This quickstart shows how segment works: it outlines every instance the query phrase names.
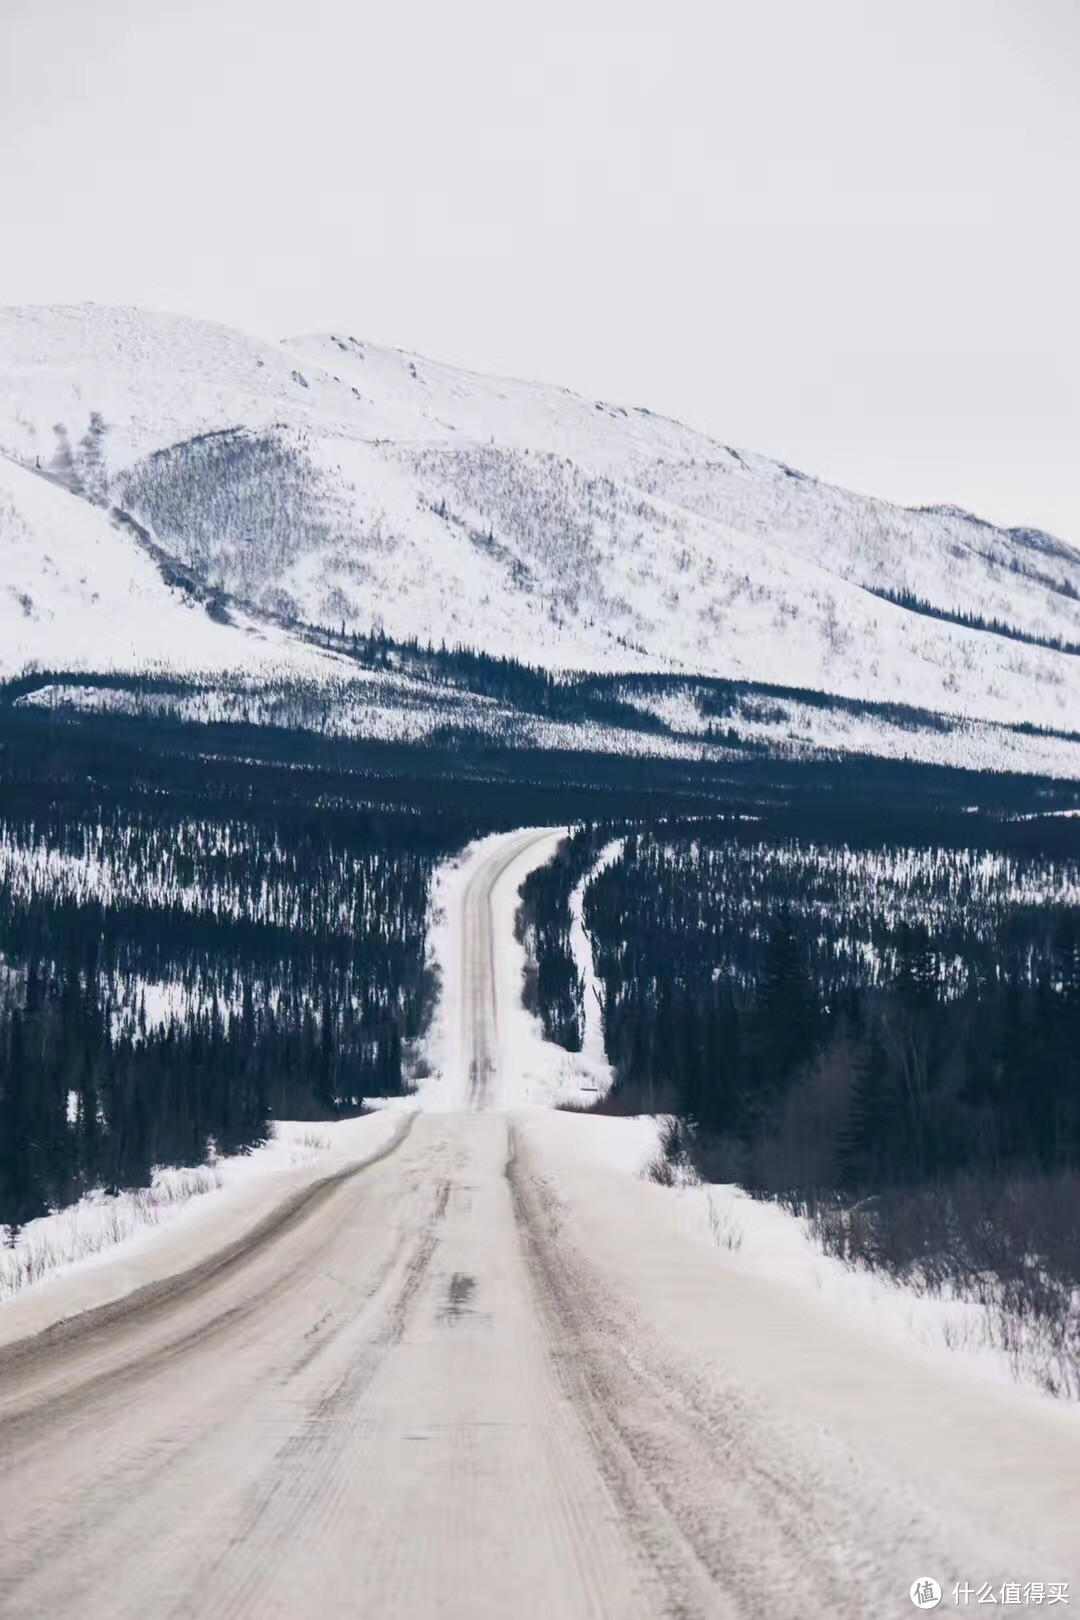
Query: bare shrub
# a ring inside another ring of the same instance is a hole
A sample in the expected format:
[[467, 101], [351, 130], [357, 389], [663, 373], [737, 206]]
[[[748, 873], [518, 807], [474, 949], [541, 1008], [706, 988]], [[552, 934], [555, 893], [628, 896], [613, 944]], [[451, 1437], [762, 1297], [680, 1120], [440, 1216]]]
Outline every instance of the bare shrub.
[[746, 1145], [736, 1137], [695, 1132], [690, 1140], [688, 1150], [694, 1168], [701, 1181], [712, 1184], [742, 1184], [747, 1180], [749, 1155]]
[[189, 1168], [158, 1168], [149, 1187], [109, 1194], [99, 1190], [58, 1211], [30, 1222], [12, 1234], [9, 1228], [7, 1245], [0, 1250], [0, 1301], [78, 1261], [107, 1249], [149, 1226], [156, 1225], [190, 1200], [222, 1187], [222, 1172], [216, 1164]]
[[539, 990], [539, 967], [536, 961], [527, 954], [522, 974], [521, 996], [523, 1005], [527, 1011], [539, 1018], [542, 1011]]
[[611, 1117], [635, 1117], [643, 1115], [670, 1115], [674, 1113], [676, 1099], [672, 1088], [631, 1080], [617, 1080], [608, 1091], [589, 1102], [566, 1101], [556, 1106], [565, 1111], [588, 1113]]
[[842, 1036], [820, 1054], [799, 1084], [792, 1087], [775, 1128], [755, 1149], [752, 1178], [755, 1185], [775, 1195], [789, 1194], [790, 1190], [836, 1186], [838, 1179], [839, 1146], [850, 1111], [856, 1072], [856, 1051], [849, 1040]]
[[660, 1185], [670, 1187], [675, 1185], [677, 1180], [675, 1166], [666, 1156], [664, 1152], [660, 1150], [646, 1167], [645, 1173], [648, 1179]]
[[328, 1151], [330, 1147], [330, 1139], [328, 1133], [306, 1128], [297, 1139], [297, 1145], [309, 1150], [314, 1153], [322, 1153]]
[[848, 1264], [881, 1271], [919, 1292], [977, 1302], [987, 1311], [987, 1339], [1008, 1357], [1014, 1376], [1059, 1396], [1080, 1399], [1080, 1173], [1066, 1172], [1053, 1176], [1019, 1176], [1000, 1181], [985, 1174], [912, 1189], [889, 1189], [850, 1206], [834, 1196], [803, 1207], [813, 1235], [825, 1251]]
[[719, 1207], [710, 1193], [707, 1198], [708, 1219], [711, 1233], [716, 1244], [734, 1253], [741, 1249], [744, 1235], [742, 1227], [731, 1210]]

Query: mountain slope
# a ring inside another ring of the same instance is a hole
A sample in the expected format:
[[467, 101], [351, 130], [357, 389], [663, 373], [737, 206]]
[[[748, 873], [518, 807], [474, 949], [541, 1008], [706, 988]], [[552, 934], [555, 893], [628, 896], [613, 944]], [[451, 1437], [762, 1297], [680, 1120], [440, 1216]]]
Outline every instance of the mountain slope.
[[[0, 452], [72, 492], [48, 491], [100, 527], [114, 509], [128, 515], [185, 577], [229, 600], [232, 617], [284, 626], [259, 644], [253, 632], [190, 637], [191, 610], [157, 641], [156, 662], [223, 669], [273, 657], [318, 673], [319, 656], [286, 632], [300, 624], [467, 645], [559, 670], [650, 671], [735, 677], [1005, 724], [1080, 730], [1080, 657], [1057, 648], [1080, 645], [1080, 552], [1036, 531], [1000, 530], [953, 509], [908, 510], [836, 489], [643, 410], [583, 399], [559, 388], [486, 378], [340, 334], [303, 337], [275, 347], [207, 322], [89, 306], [0, 311]], [[14, 672], [30, 659], [66, 667], [134, 666], [140, 642], [93, 630], [69, 640], [44, 577], [37, 578], [34, 624], [8, 613], [2, 668]], [[127, 540], [108, 566], [139, 581], [145, 557]], [[25, 591], [4, 529], [0, 588]]]
[[313, 653], [276, 628], [236, 615], [226, 620], [212, 618], [197, 594], [164, 580], [160, 569], [130, 529], [109, 520], [108, 514], [57, 484], [0, 457], [0, 669], [7, 673], [28, 665], [151, 672], [264, 671], [318, 667]]

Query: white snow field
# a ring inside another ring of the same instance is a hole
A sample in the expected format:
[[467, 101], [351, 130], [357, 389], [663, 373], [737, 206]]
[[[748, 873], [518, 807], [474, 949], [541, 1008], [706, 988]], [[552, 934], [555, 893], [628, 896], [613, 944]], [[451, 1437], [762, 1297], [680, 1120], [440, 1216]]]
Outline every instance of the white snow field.
[[[646, 409], [584, 399], [560, 388], [477, 375], [337, 333], [269, 345], [215, 324], [132, 310], [81, 306], [0, 310], [0, 454], [10, 463], [0, 483], [0, 673], [40, 668], [288, 672], [334, 683], [344, 666], [276, 626], [299, 622], [473, 647], [566, 670], [674, 672], [739, 678], [962, 717], [966, 725], [940, 735], [879, 716], [794, 704], [749, 731], [787, 743], [1079, 774], [1077, 741], [1002, 730], [1018, 725], [1080, 733], [1080, 551], [1035, 530], [1002, 530], [951, 508], [909, 510], [833, 488], [766, 458], [734, 450]], [[111, 527], [116, 509], [135, 519], [159, 554], [229, 600], [233, 625], [214, 624], [180, 587], [166, 588], [135, 532]], [[882, 598], [881, 591], [1014, 632], [1013, 637], [934, 617]], [[378, 695], [368, 683], [349, 722], [357, 732], [377, 725]], [[424, 734], [414, 702], [405, 735]], [[481, 705], [469, 723], [499, 726]], [[702, 732], [702, 716], [687, 713], [689, 735]]]
[[191, 673], [205, 669], [269, 673], [288, 668], [311, 672], [323, 667], [312, 651], [274, 626], [240, 616], [233, 625], [216, 624], [190, 595], [165, 583], [157, 566], [129, 531], [111, 522], [103, 510], [26, 468], [0, 456], [0, 674], [11, 674], [29, 666]]
[[215, 1223], [214, 1245], [177, 1226], [142, 1249], [140, 1267], [118, 1256], [25, 1292], [0, 1313], [0, 1608], [5, 1615], [131, 1619], [198, 1615], [303, 1620], [334, 1616], [559, 1617], [902, 1617], [916, 1578], [996, 1590], [1000, 1610], [1003, 1584], [1080, 1580], [1080, 1419], [1076, 1410], [976, 1377], [845, 1316], [832, 1301], [758, 1275], [742, 1256], [687, 1229], [678, 1198], [638, 1176], [655, 1124], [582, 1119], [541, 1106], [567, 1078], [536, 1054], [536, 1027], [518, 1019], [510, 917], [515, 886], [560, 834], [541, 829], [483, 841], [442, 879], [442, 1009], [419, 1109], [386, 1115], [380, 1154], [329, 1177], [307, 1166], [243, 1221]]

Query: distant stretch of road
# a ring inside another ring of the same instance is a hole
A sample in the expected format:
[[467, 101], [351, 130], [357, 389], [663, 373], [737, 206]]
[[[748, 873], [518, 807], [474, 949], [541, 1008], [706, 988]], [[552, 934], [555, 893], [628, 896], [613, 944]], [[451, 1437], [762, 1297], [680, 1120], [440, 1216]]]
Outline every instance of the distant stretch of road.
[[1080, 1425], [1076, 1416], [961, 1377], [869, 1338], [814, 1303], [737, 1270], [666, 1217], [674, 1194], [591, 1163], [565, 1143], [597, 1122], [501, 1110], [491, 894], [535, 833], [498, 842], [461, 892], [461, 1038], [470, 1058], [468, 1107], [412, 1115], [379, 1161], [309, 1189], [220, 1260], [0, 1352], [0, 1615], [25, 1620], [338, 1620], [342, 1616], [413, 1620], [630, 1620], [634, 1617], [900, 1617], [914, 1612], [907, 1591], [918, 1576], [932, 1576], [948, 1589], [941, 1610], [953, 1613], [952, 1584], [1069, 1580], [1080, 1603]]
[[471, 1108], [484, 1108], [498, 1101], [497, 1042], [498, 1019], [495, 929], [491, 902], [496, 885], [509, 869], [531, 847], [546, 844], [552, 836], [549, 830], [538, 832], [531, 830], [501, 839], [488, 858], [472, 872], [461, 893], [457, 951], [461, 962], [459, 1032], [463, 1063], [469, 1076], [468, 1101]]

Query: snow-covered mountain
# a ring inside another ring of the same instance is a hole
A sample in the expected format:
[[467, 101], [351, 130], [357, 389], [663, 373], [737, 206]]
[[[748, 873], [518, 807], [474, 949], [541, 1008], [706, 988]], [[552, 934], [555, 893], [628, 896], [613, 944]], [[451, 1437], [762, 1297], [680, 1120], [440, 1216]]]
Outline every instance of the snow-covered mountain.
[[1080, 731], [1080, 551], [1035, 530], [1001, 530], [953, 508], [911, 510], [836, 489], [766, 458], [732, 449], [646, 409], [584, 399], [561, 388], [482, 377], [336, 332], [270, 345], [217, 325], [139, 311], [85, 306], [0, 311], [0, 674], [25, 668], [291, 672], [307, 680], [340, 679], [341, 661], [292, 633], [298, 625], [465, 645], [554, 669], [720, 676], [926, 710], [994, 727]]

